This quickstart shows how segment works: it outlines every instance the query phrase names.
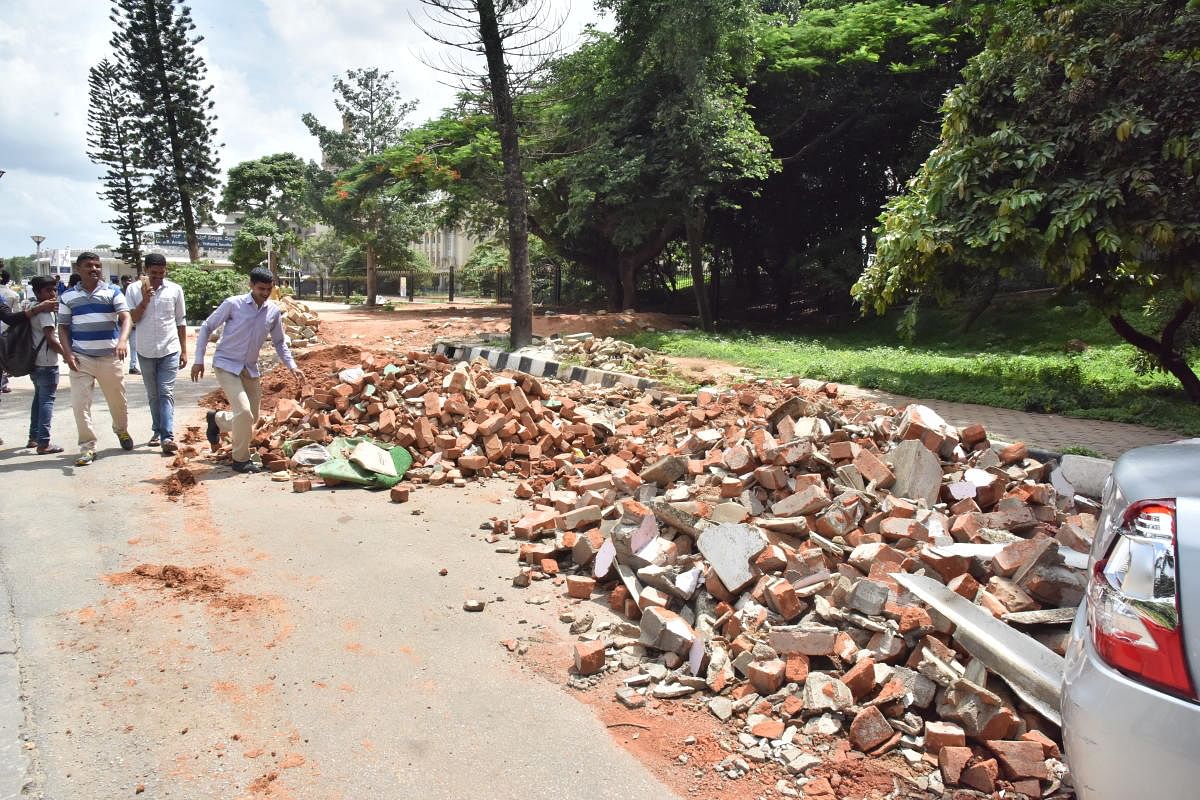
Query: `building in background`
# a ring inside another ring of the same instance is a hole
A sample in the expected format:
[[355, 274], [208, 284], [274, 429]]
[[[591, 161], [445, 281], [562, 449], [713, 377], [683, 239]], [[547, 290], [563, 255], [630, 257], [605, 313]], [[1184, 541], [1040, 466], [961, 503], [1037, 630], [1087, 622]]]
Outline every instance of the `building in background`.
[[440, 293], [449, 291], [451, 269], [458, 270], [468, 261], [480, 241], [464, 231], [456, 228], [446, 227], [425, 232], [415, 245], [415, 249], [425, 256], [432, 267], [434, 275], [431, 291]]

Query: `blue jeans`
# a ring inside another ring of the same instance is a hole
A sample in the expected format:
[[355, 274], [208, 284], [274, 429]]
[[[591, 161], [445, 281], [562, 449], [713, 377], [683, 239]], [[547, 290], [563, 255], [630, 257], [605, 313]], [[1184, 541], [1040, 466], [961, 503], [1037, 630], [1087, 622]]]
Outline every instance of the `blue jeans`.
[[139, 368], [139, 358], [136, 349], [136, 327], [130, 329], [131, 330], [128, 342], [129, 354], [129, 366], [130, 370], [135, 370]]
[[31, 405], [29, 436], [29, 440], [37, 442], [38, 446], [44, 447], [50, 444], [50, 430], [59, 377], [59, 367], [55, 366], [39, 366], [34, 368], [30, 376], [35, 389]]
[[173, 439], [174, 393], [175, 382], [179, 369], [179, 352], [174, 352], [160, 358], [140, 357], [139, 364], [143, 382], [145, 386], [149, 406], [151, 411], [153, 432], [160, 440]]

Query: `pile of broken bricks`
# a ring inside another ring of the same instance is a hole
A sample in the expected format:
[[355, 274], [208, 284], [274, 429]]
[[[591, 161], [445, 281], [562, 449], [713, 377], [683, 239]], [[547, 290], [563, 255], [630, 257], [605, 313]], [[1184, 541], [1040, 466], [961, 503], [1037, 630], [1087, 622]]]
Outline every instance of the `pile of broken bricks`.
[[648, 348], [643, 348], [622, 340], [610, 337], [597, 338], [589, 332], [549, 337], [543, 340], [540, 346], [531, 349], [551, 351], [557, 359], [598, 369], [639, 374], [665, 370], [668, 365], [668, 360]]
[[940, 608], [922, 601], [908, 587], [934, 585], [1012, 636], [1018, 651], [1028, 646], [1055, 660], [1087, 582], [1082, 568], [1096, 522], [1095, 508], [1081, 498], [1059, 496], [1049, 483], [1048, 466], [1030, 458], [1024, 444], [992, 447], [979, 425], [956, 430], [925, 406], [858, 408], [823, 396], [759, 384], [724, 392], [702, 389], [677, 426], [660, 412], [681, 398], [660, 397], [657, 426], [600, 461], [603, 471], [522, 482], [519, 488], [535, 505], [524, 517], [494, 525], [520, 540], [518, 587], [550, 579], [581, 605], [601, 593], [623, 619], [583, 634], [575, 644], [572, 685], [584, 689], [608, 672], [623, 677], [616, 698], [629, 707], [693, 696], [736, 731], [741, 753], [712, 767], [730, 779], [743, 776], [752, 763], [775, 762], [796, 777], [779, 791], [820, 796], [826, 781], [805, 776], [832, 737], [865, 756], [901, 755], [910, 769], [908, 789], [918, 795], [967, 797], [1006, 789], [1006, 796], [1071, 796], [1060, 751], [1056, 702], [1015, 674], [994, 674], [986, 657], [973, 657], [960, 639], [967, 636]]
[[827, 781], [806, 774], [831, 747], [907, 761], [909, 790], [936, 797], [954, 786], [958, 797], [1003, 788], [1013, 797], [1069, 796], [1053, 701], [969, 648], [949, 609], [917, 598], [931, 583], [1053, 659], [1086, 583], [1082, 568], [1095, 526], [1095, 507], [1055, 492], [1044, 465], [1019, 444], [995, 448], [978, 425], [957, 430], [920, 405], [899, 409], [837, 397], [836, 386], [817, 392], [763, 380], [689, 395], [568, 383], [412, 352], [349, 359], [306, 381], [300, 399], [282, 398], [257, 429], [255, 441], [268, 468], [304, 472], [282, 454], [285, 441], [329, 443], [334, 436], [365, 436], [410, 450], [415, 463], [391, 497], [401, 501], [418, 484], [462, 486], [474, 478], [506, 477], [534, 508], [517, 520], [493, 520], [491, 542], [508, 533], [519, 541], [519, 587], [549, 582], [581, 605], [602, 598], [625, 619], [591, 630], [579, 624], [572, 684], [586, 687], [610, 672], [623, 681], [616, 696], [629, 707], [678, 697], [701, 703], [736, 730], [739, 753], [712, 767], [731, 780], [772, 761], [793, 775], [779, 791], [819, 796]]
[[464, 486], [469, 479], [546, 476], [559, 477], [586, 469], [598, 470], [608, 441], [640, 429], [630, 425], [629, 403], [641, 393], [624, 386], [606, 387], [569, 384], [517, 372], [497, 373], [484, 361], [452, 363], [445, 356], [416, 352], [383, 355], [363, 352], [358, 358], [335, 361], [329, 374], [307, 375], [299, 397], [278, 397], [273, 412], [261, 418], [252, 440], [265, 467], [273, 473], [292, 476], [295, 491], [308, 491], [315, 485], [306, 468], [285, 454], [285, 444], [328, 444], [336, 437], [368, 437], [384, 445], [408, 448], [414, 460], [402, 483], [391, 491], [393, 500], [405, 501], [411, 490], [422, 484]]
[[273, 298], [280, 306], [284, 328], [292, 348], [304, 348], [317, 343], [320, 318], [308, 305], [289, 296], [283, 295], [276, 291]]

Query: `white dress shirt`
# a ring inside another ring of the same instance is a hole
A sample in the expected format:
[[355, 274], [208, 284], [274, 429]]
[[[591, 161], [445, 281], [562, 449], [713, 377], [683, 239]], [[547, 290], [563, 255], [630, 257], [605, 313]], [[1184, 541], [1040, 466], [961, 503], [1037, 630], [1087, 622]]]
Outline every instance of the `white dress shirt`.
[[[153, 295], [136, 327], [135, 349], [139, 357], [158, 359], [181, 351], [177, 328], [186, 324], [186, 311], [183, 290], [177, 283], [164, 279], [163, 285]], [[136, 280], [125, 289], [126, 298], [131, 310], [140, 304], [143, 296], [141, 282]]]

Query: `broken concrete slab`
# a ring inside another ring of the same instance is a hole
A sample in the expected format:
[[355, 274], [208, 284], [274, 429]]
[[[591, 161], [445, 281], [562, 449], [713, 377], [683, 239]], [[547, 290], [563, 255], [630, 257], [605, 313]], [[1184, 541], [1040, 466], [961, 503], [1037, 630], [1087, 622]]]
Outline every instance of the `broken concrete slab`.
[[943, 474], [940, 460], [927, 448], [916, 440], [907, 440], [901, 442], [887, 454], [886, 460], [895, 475], [895, 482], [890, 490], [897, 496], [917, 500], [923, 500], [928, 507], [932, 507], [937, 501], [941, 489]]
[[762, 532], [753, 526], [742, 524], [722, 524], [703, 529], [697, 540], [697, 547], [707, 560], [728, 592], [738, 592], [755, 579], [756, 575], [750, 563], [768, 544]]
[[1102, 458], [1069, 454], [1061, 456], [1057, 467], [1051, 471], [1051, 483], [1059, 493], [1069, 497], [1077, 494], [1097, 500], [1101, 498], [1106, 481], [1112, 470], [1113, 461]]
[[1039, 713], [1057, 725], [1061, 725], [1061, 685], [1065, 664], [1061, 656], [1007, 625], [931, 578], [903, 573], [891, 573], [893, 579], [955, 624], [954, 637], [967, 651], [1010, 685], [1017, 694]]

